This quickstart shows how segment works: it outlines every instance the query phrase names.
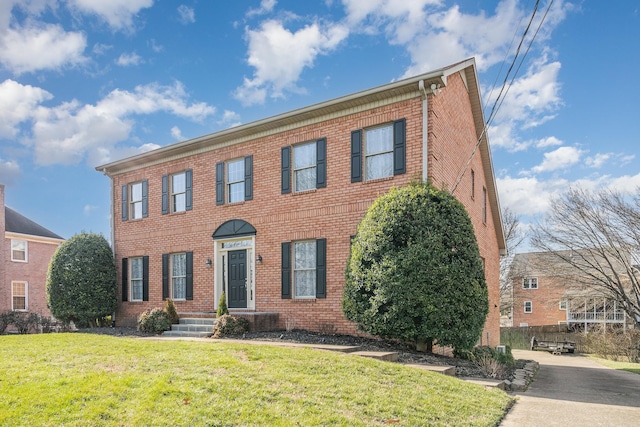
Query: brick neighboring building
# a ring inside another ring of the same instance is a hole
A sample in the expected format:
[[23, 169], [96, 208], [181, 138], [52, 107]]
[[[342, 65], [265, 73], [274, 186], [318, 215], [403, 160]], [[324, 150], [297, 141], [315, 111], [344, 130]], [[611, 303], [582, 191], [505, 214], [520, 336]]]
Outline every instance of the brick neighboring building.
[[[565, 325], [578, 330], [590, 330], [595, 327], [604, 325], [625, 328], [628, 319], [618, 302], [592, 287], [585, 286], [579, 272], [550, 252], [517, 253], [514, 257], [510, 272], [512, 291], [512, 327], [519, 327], [557, 325]], [[570, 254], [569, 250], [562, 253]], [[622, 271], [618, 274], [624, 275]]]
[[341, 307], [346, 263], [349, 255], [350, 240], [370, 204], [391, 187], [428, 179], [439, 188], [453, 188], [462, 175], [455, 194], [470, 213], [485, 266], [491, 304], [482, 343], [499, 344], [499, 258], [505, 247], [489, 146], [483, 132], [484, 121], [474, 59], [470, 59], [442, 69], [175, 144], [95, 168], [111, 178], [113, 223], [112, 238], [119, 274], [120, 301], [116, 317], [118, 324], [135, 324], [136, 316], [149, 307], [161, 307], [165, 297], [173, 297], [181, 316], [197, 316], [215, 312], [222, 290], [226, 290], [231, 312], [278, 313], [278, 326], [314, 330], [333, 328], [342, 333], [356, 333], [356, 326], [344, 318]]
[[4, 185], [0, 185], [0, 252], [2, 256], [0, 260], [0, 312], [4, 312], [9, 310], [34, 312], [44, 316], [51, 316], [46, 299], [46, 279], [49, 262], [55, 251], [64, 239], [8, 207], [4, 203]]

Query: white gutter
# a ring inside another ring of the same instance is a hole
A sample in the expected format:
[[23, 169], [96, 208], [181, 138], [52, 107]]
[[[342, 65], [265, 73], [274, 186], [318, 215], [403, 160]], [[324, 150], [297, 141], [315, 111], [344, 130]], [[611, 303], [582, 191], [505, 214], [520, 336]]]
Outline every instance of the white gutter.
[[425, 184], [428, 180], [428, 158], [429, 154], [428, 143], [428, 106], [427, 93], [424, 84], [424, 80], [419, 80], [419, 90], [423, 93], [422, 100], [422, 161], [423, 165], [422, 170], [422, 180]]

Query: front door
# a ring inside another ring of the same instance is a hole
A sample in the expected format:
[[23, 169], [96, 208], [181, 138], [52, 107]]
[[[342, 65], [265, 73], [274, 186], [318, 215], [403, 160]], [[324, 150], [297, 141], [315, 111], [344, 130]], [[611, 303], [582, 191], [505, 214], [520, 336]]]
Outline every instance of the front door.
[[246, 266], [246, 260], [247, 250], [235, 250], [228, 252], [228, 308], [247, 308], [247, 295]]

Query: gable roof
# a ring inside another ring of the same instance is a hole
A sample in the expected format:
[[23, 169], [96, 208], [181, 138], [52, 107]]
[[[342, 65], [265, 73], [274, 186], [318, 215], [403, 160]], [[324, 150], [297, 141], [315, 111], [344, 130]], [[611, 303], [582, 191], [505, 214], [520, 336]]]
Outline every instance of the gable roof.
[[29, 219], [5, 205], [5, 231], [19, 234], [65, 240], [62, 237]]

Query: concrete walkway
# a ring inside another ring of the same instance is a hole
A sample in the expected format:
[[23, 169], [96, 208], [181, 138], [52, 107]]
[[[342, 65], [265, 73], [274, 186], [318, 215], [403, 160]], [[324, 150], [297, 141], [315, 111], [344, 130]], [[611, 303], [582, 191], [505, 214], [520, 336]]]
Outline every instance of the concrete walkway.
[[533, 382], [526, 392], [514, 393], [518, 400], [500, 425], [506, 427], [547, 426], [565, 426], [583, 425], [591, 427], [600, 426], [640, 426], [640, 375], [604, 367], [582, 356], [573, 354], [552, 355], [548, 352], [513, 350], [513, 354], [516, 359], [536, 360], [541, 366]]

